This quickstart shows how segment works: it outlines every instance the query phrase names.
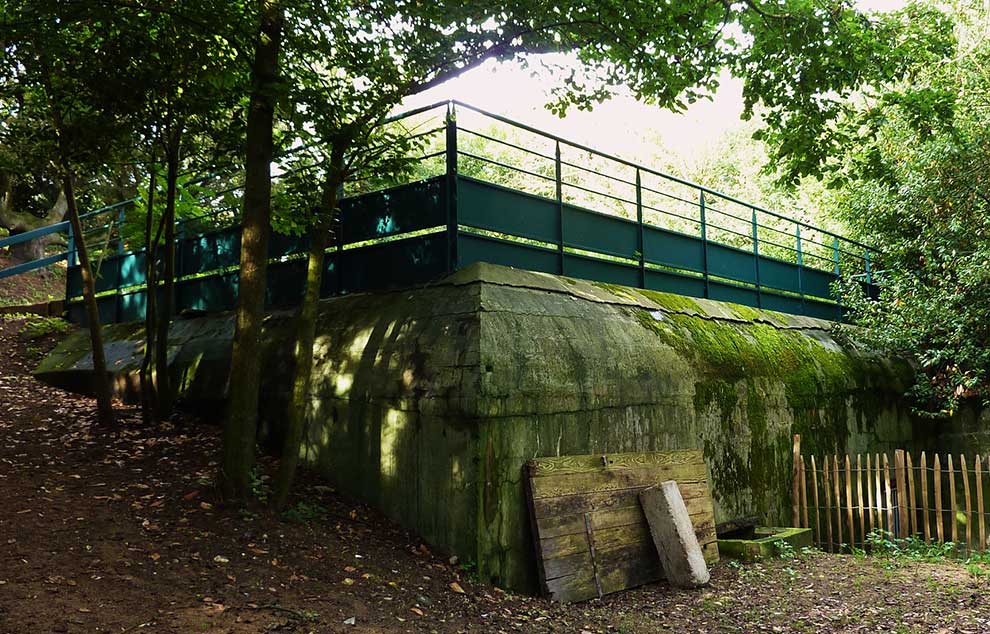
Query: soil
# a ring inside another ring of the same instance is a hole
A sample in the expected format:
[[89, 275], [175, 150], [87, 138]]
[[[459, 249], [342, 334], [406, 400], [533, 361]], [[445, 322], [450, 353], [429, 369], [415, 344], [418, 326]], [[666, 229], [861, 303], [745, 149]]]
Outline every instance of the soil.
[[[94, 402], [38, 383], [28, 373], [56, 337], [22, 320], [0, 319], [0, 489], [0, 634], [143, 632], [229, 634], [355, 632], [573, 632], [581, 634], [612, 632], [990, 632], [990, 590], [983, 568], [948, 562], [930, 564], [814, 553], [742, 567], [725, 563], [714, 568], [710, 587], [695, 591], [677, 590], [660, 583], [576, 605], [552, 604], [542, 599], [512, 595], [475, 581], [469, 571], [432, 552], [419, 538], [306, 473], [300, 485], [298, 502], [289, 516], [272, 516], [260, 502], [249, 508], [225, 508], [214, 491], [219, 441], [217, 422], [186, 416], [155, 426], [143, 426], [136, 411], [121, 407], [121, 425], [113, 431], [94, 425]], [[257, 493], [264, 498], [274, 461], [262, 458]]]
[[[6, 278], [0, 280], [0, 306], [8, 306], [27, 305], [56, 300], [64, 299], [65, 293], [66, 267], [64, 261], [49, 267]], [[15, 264], [4, 251], [0, 249], [0, 271]]]

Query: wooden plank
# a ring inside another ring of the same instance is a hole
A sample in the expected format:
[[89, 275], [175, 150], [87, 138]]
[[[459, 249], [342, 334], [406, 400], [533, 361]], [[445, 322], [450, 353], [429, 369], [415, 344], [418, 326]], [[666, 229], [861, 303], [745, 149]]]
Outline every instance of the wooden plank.
[[925, 542], [930, 543], [931, 539], [930, 522], [929, 511], [930, 513], [927, 481], [928, 479], [926, 454], [922, 450], [920, 465], [920, 480], [922, 504], [922, 509], [923, 531]]
[[909, 516], [907, 490], [906, 463], [904, 451], [897, 448], [894, 455], [894, 466], [897, 498], [898, 502], [898, 537], [905, 538], [909, 535]]
[[824, 513], [827, 535], [828, 552], [834, 552], [834, 546], [832, 526], [831, 495], [830, 487], [829, 460], [827, 454], [823, 461], [823, 472], [824, 506]]
[[630, 468], [601, 468], [599, 472], [580, 472], [556, 474], [533, 477], [533, 491], [534, 499], [563, 496], [577, 492], [583, 493], [615, 491], [633, 488], [646, 488], [668, 480], [699, 483], [707, 479], [706, 465], [702, 462], [694, 464], [658, 465], [654, 467]]
[[972, 550], [973, 546], [973, 538], [972, 523], [973, 525], [972, 509], [968, 471], [965, 456], [960, 454], [960, 472], [962, 477], [964, 492], [966, 527], [966, 543], [967, 549]]
[[793, 435], [792, 452], [792, 527], [800, 527], [800, 471], [799, 467], [800, 461], [801, 436], [798, 434]]
[[977, 505], [977, 510], [979, 529], [979, 541], [978, 550], [981, 551], [985, 550], [987, 546], [986, 537], [986, 529], [984, 512], [982, 462], [984, 461], [980, 455], [976, 455], [975, 460], [975, 477]]
[[[639, 506], [638, 494], [645, 486], [617, 490], [583, 493], [578, 493], [551, 498], [533, 499], [533, 509], [539, 517], [545, 517], [580, 514], [591, 511], [632, 506]], [[707, 482], [684, 482], [678, 481], [679, 488], [685, 501], [689, 500], [710, 498], [709, 489]]]
[[873, 489], [872, 464], [871, 455], [867, 452], [866, 461], [866, 479], [868, 495], [868, 503], [869, 505], [867, 510], [868, 528], [869, 532], [872, 533], [874, 529], [875, 505], [875, 501]]
[[948, 468], [948, 473], [950, 497], [948, 507], [949, 515], [952, 529], [951, 534], [952, 540], [955, 544], [959, 543], [958, 523], [956, 517], [957, 500], [955, 476], [953, 458], [951, 454], [947, 454]]
[[893, 535], [894, 533], [894, 489], [890, 485], [890, 461], [887, 457], [887, 454], [883, 454], [883, 473], [884, 495], [887, 500], [887, 531]]
[[816, 461], [814, 455], [811, 458], [811, 477], [813, 497], [813, 501], [815, 508], [815, 542], [819, 547], [823, 546], [823, 538], [820, 519], [821, 513], [818, 484]]
[[845, 457], [845, 480], [846, 502], [846, 510], [849, 533], [849, 542], [850, 550], [855, 544], [855, 529], [853, 505], [851, 466], [850, 458], [847, 454]]
[[944, 520], [942, 510], [941, 468], [939, 455], [936, 452], [933, 466], [934, 470], [934, 483], [935, 511], [937, 534], [937, 539], [939, 543], [945, 543], [944, 526]]
[[805, 466], [805, 462], [803, 456], [799, 456], [800, 497], [800, 503], [803, 510], [801, 528], [810, 528], [808, 503], [807, 494], [807, 487]]
[[615, 469], [652, 469], [656, 467], [675, 467], [679, 465], [704, 465], [703, 453], [699, 449], [657, 452], [602, 454], [544, 457], [530, 460], [531, 477], [536, 478], [549, 475], [561, 475], [583, 473], [599, 473], [602, 468]]
[[840, 491], [840, 471], [838, 455], [833, 453], [832, 467], [833, 465], [833, 485], [835, 498], [836, 512], [837, 542], [837, 552], [841, 552], [842, 546], [844, 544], [843, 535], [842, 498]]
[[554, 600], [577, 601], [591, 598], [662, 578], [661, 566], [638, 496], [641, 490], [671, 479], [677, 481], [705, 559], [710, 564], [718, 560], [718, 552], [713, 509], [702, 452], [693, 450], [685, 452], [661, 452], [541, 458], [526, 463], [526, 487], [543, 590]]
[[866, 527], [864, 513], [863, 477], [862, 467], [861, 454], [857, 454], [856, 461], [857, 487], [858, 515], [861, 540], [861, 545], [865, 546], [866, 534]]
[[908, 516], [910, 525], [908, 528], [911, 535], [918, 535], [918, 493], [914, 486], [914, 466], [911, 462], [911, 452], [909, 451], [905, 457], [907, 460], [908, 482]]

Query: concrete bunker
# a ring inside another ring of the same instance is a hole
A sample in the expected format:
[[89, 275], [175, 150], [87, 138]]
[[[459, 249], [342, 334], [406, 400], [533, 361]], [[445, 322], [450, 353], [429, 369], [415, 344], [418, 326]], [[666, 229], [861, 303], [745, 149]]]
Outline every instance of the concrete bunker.
[[[717, 522], [756, 514], [768, 526], [789, 518], [791, 435], [798, 432], [811, 452], [852, 452], [923, 446], [931, 428], [914, 419], [901, 399], [914, 374], [906, 362], [874, 357], [834, 332], [831, 322], [758, 310], [737, 305], [590, 282], [476, 263], [431, 286], [324, 299], [319, 320], [310, 416], [303, 459], [347, 493], [373, 504], [435, 546], [476, 564], [483, 579], [514, 590], [535, 591], [536, 570], [522, 486], [522, 465], [539, 456], [701, 448], [710, 474]], [[217, 405], [222, 395], [233, 327], [229, 314], [176, 321], [172, 328], [173, 368], [186, 402]], [[263, 435], [277, 434], [290, 387], [292, 314], [275, 312], [266, 320]], [[71, 389], [84, 389], [91, 362], [84, 332], [68, 337], [37, 369], [38, 378]], [[122, 393], [140, 364], [140, 324], [107, 326], [108, 353]]]

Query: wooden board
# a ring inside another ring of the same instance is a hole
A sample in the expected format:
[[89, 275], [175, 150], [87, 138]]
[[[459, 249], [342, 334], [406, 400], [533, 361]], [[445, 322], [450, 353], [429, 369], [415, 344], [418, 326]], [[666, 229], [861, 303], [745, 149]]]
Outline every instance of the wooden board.
[[581, 601], [662, 579], [663, 573], [638, 496], [641, 490], [668, 480], [676, 481], [689, 513], [707, 564], [717, 563], [718, 555], [713, 509], [705, 464], [701, 450], [553, 457], [530, 460], [526, 467], [526, 488], [542, 589], [551, 599], [561, 601]]

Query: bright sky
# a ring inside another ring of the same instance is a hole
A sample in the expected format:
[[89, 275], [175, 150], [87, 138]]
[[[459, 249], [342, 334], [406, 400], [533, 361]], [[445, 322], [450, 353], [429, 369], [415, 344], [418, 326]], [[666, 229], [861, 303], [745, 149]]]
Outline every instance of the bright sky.
[[[447, 99], [457, 99], [607, 152], [615, 153], [633, 159], [639, 154], [653, 155], [661, 148], [656, 148], [656, 139], [643, 139], [643, 130], [660, 132], [662, 148], [682, 157], [691, 157], [742, 124], [742, 83], [726, 74], [721, 77], [720, 87], [711, 101], [703, 100], [692, 105], [684, 113], [674, 113], [638, 102], [631, 95], [617, 97], [596, 107], [592, 112], [571, 111], [565, 119], [560, 119], [543, 108], [550, 99], [548, 86], [555, 82], [540, 65], [533, 63], [528, 70], [515, 63], [497, 64], [490, 62], [440, 86], [406, 101], [403, 110]], [[862, 10], [883, 11], [903, 7], [907, 0], [860, 0], [856, 3]]]

